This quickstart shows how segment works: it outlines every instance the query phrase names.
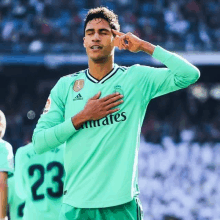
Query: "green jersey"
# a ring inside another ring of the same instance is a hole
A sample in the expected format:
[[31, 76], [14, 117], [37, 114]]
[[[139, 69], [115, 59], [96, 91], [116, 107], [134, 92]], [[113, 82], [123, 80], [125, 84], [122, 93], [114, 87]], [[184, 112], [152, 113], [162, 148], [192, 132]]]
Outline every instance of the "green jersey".
[[15, 189], [15, 185], [14, 176], [8, 178], [8, 202], [9, 206], [10, 220], [22, 220], [23, 218], [23, 211], [25, 204], [24, 200], [23, 200], [18, 196], [16, 191]]
[[[39, 154], [56, 147], [60, 144], [66, 142], [64, 157], [64, 165], [66, 173], [63, 202], [72, 206], [80, 208], [99, 208], [119, 205], [130, 201], [139, 194], [138, 183], [138, 152], [141, 128], [147, 107], [151, 99], [155, 98], [174, 91], [185, 88], [197, 81], [200, 75], [199, 70], [194, 66], [181, 57], [162, 48], [157, 46], [152, 56], [167, 66], [167, 68], [157, 68], [140, 65], [135, 65], [128, 67], [119, 66], [115, 63], [113, 70], [100, 80], [95, 79], [89, 72], [89, 69], [61, 78], [51, 91], [50, 95], [45, 108], [44, 114], [42, 114], [34, 131], [33, 140], [35, 151]], [[101, 98], [113, 93], [118, 92], [124, 95], [124, 102], [119, 106], [120, 110], [99, 120], [93, 121], [87, 121], [80, 129], [76, 130], [71, 121], [71, 117], [82, 111], [89, 98], [98, 93], [101, 90]]]
[[32, 143], [27, 145], [18, 149], [15, 158], [15, 174], [16, 190], [19, 197], [25, 201], [24, 215], [23, 219], [26, 220], [52, 219], [55, 220], [59, 218], [59, 212], [61, 208], [63, 192], [63, 188], [64, 172], [63, 162], [64, 144], [55, 149], [49, 151], [41, 155], [36, 154], [33, 147]]
[[13, 173], [14, 171], [14, 157], [12, 147], [9, 143], [1, 139], [0, 140], [0, 172], [4, 172]]

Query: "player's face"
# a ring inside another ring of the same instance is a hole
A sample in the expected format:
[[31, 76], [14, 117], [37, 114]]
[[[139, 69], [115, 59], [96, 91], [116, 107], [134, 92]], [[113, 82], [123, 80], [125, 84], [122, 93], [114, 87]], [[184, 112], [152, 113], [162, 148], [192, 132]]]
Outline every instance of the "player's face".
[[105, 19], [97, 18], [98, 19], [94, 19], [87, 23], [87, 25], [85, 31], [85, 37], [83, 38], [84, 42], [84, 46], [86, 49], [87, 54], [89, 58], [95, 62], [101, 61], [106, 59], [114, 53], [114, 37], [112, 33], [111, 28], [109, 24]]
[[4, 113], [1, 111], [0, 112], [0, 138], [4, 138], [3, 137], [5, 133], [6, 125], [6, 121]]

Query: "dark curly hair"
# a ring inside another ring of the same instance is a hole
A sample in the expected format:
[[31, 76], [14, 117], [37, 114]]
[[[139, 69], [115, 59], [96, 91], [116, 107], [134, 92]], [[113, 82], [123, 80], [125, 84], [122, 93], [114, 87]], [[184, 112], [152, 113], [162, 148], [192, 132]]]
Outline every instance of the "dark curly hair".
[[106, 20], [109, 24], [111, 28], [115, 30], [120, 31], [120, 26], [118, 21], [118, 17], [113, 11], [108, 9], [109, 8], [103, 7], [98, 7], [89, 10], [86, 17], [84, 21], [84, 34], [85, 36], [85, 31], [87, 23], [92, 20], [96, 18], [102, 18]]

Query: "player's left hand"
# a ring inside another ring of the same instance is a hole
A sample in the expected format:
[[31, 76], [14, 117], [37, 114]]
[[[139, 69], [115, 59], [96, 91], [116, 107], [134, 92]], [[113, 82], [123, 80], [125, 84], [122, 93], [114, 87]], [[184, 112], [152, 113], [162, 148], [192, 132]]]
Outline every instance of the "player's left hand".
[[[120, 50], [125, 49], [123, 50], [128, 50], [132, 52], [136, 53], [140, 51], [141, 51], [141, 46], [143, 41], [139, 38], [133, 34], [129, 32], [125, 34], [121, 32], [117, 31], [113, 29], [112, 30], [113, 34], [117, 36], [115, 36], [114, 45], [117, 46]], [[127, 43], [125, 42], [126, 40], [127, 42]]]

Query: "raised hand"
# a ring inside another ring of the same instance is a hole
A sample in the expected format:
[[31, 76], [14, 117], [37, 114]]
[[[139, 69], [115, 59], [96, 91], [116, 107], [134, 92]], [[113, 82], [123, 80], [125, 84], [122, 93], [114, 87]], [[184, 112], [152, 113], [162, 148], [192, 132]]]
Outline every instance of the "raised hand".
[[[132, 52], [136, 53], [140, 51], [141, 51], [141, 47], [143, 43], [143, 40], [142, 40], [133, 34], [129, 32], [125, 34], [121, 32], [117, 31], [113, 29], [112, 30], [112, 34], [116, 36], [114, 41], [114, 45], [118, 47], [120, 50], [125, 49], [123, 50], [128, 50]], [[127, 44], [126, 42], [127, 40]]]

